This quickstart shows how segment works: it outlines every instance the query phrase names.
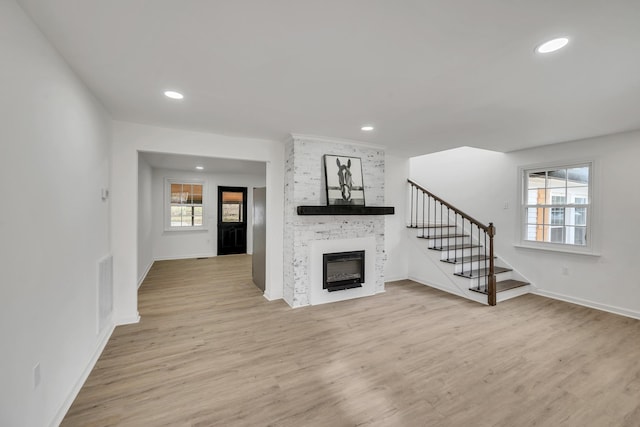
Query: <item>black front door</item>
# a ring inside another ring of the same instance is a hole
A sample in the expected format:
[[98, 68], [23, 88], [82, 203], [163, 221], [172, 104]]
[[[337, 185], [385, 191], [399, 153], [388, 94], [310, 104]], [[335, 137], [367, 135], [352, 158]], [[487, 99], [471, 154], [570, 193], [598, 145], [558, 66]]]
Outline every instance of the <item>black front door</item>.
[[247, 198], [247, 187], [226, 187], [218, 186], [218, 255], [246, 253], [246, 240], [247, 222], [246, 218], [247, 210], [246, 202]]

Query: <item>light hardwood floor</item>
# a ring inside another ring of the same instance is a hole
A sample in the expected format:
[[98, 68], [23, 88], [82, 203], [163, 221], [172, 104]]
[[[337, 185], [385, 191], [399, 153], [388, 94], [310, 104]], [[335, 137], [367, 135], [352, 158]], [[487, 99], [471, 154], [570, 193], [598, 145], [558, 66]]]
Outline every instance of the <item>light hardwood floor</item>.
[[387, 292], [372, 297], [292, 310], [282, 301], [267, 302], [250, 280], [250, 256], [230, 256], [207, 259], [156, 262], [140, 290], [139, 307], [142, 319], [139, 324], [118, 327], [65, 419], [63, 426], [506, 426], [640, 426], [640, 321], [531, 295], [517, 298], [490, 308], [408, 281], [387, 284]]

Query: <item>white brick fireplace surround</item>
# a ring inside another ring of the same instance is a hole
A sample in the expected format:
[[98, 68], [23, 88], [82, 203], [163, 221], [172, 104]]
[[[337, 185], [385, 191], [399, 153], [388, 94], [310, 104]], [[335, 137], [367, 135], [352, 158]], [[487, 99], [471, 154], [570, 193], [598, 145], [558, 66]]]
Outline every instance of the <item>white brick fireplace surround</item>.
[[[292, 136], [286, 145], [285, 161], [284, 264], [284, 299], [292, 308], [365, 296], [384, 291], [384, 265], [386, 258], [384, 250], [384, 216], [353, 215], [319, 216], [302, 216], [297, 214], [296, 207], [303, 205], [325, 205], [323, 155], [327, 154], [361, 158], [366, 206], [384, 206], [384, 150], [358, 144], [313, 137]], [[322, 289], [322, 253], [365, 249], [365, 282], [362, 288], [331, 292]]]

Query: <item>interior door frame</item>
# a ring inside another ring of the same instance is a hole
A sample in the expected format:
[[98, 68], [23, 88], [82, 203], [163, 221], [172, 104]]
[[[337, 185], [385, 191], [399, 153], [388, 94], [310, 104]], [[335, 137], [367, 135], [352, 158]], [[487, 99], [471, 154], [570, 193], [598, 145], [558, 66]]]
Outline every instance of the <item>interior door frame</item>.
[[[247, 231], [248, 225], [247, 214], [248, 196], [247, 187], [218, 186], [218, 190], [217, 209], [218, 213], [217, 228], [217, 241], [218, 239], [217, 255], [225, 255], [235, 253], [247, 253]], [[243, 196], [242, 217], [243, 221], [238, 223], [222, 223], [222, 192], [241, 192]], [[242, 228], [244, 229], [244, 252], [230, 252], [221, 254], [220, 251], [222, 244], [222, 228], [226, 224], [242, 224]]]

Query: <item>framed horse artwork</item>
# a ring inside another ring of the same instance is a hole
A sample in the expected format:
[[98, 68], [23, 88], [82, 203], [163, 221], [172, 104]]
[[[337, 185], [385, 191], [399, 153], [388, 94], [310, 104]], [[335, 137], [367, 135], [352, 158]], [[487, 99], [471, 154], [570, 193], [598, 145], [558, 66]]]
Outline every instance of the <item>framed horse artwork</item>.
[[365, 204], [361, 159], [353, 157], [330, 155], [324, 155], [325, 183], [327, 205], [349, 205], [364, 206]]

